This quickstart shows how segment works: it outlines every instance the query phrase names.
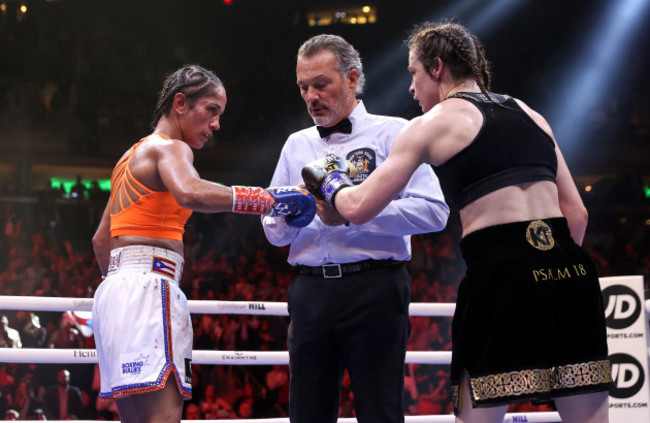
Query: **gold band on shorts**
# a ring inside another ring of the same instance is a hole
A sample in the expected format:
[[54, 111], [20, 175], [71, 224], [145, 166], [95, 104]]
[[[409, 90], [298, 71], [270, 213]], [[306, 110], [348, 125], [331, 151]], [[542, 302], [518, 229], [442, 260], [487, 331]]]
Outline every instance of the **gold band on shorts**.
[[576, 364], [572, 364], [542, 369], [533, 369], [507, 372], [479, 377], [470, 378], [470, 383], [473, 400], [478, 401], [492, 400], [504, 397], [516, 397], [524, 395], [549, 393], [553, 391], [587, 386], [604, 384], [612, 382], [611, 369], [609, 359]]

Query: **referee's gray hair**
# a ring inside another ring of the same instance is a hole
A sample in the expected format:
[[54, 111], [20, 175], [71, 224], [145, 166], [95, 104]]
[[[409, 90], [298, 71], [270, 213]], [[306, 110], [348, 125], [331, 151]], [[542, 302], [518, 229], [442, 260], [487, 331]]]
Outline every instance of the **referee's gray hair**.
[[365, 87], [365, 76], [363, 71], [363, 67], [359, 53], [354, 47], [343, 38], [337, 35], [327, 34], [320, 34], [309, 39], [302, 44], [297, 53], [297, 59], [302, 57], [309, 58], [324, 50], [328, 50], [334, 53], [337, 58], [340, 72], [344, 79], [347, 77], [348, 72], [352, 69], [356, 69], [359, 74], [355, 92], [358, 95], [362, 94]]

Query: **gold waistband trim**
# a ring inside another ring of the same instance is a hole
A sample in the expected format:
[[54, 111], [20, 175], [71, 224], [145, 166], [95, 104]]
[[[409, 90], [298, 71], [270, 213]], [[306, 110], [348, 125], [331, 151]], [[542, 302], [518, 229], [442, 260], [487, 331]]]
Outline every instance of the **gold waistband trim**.
[[535, 369], [507, 372], [469, 379], [473, 398], [476, 401], [490, 400], [505, 397], [515, 397], [524, 395], [549, 393], [552, 391], [586, 386], [603, 384], [612, 382], [610, 360], [601, 360], [590, 362], [553, 367], [546, 369]]

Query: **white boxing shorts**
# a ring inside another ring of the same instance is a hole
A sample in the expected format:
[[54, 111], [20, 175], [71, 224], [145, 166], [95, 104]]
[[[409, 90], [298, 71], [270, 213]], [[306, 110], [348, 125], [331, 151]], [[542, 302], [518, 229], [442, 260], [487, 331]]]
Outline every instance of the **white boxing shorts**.
[[186, 297], [179, 287], [184, 261], [178, 253], [162, 248], [137, 245], [112, 250], [107, 277], [99, 286], [95, 294], [92, 313], [96, 346], [99, 363], [101, 387], [99, 397], [104, 398], [121, 398], [129, 395], [162, 390], [171, 374], [175, 379], [181, 394], [187, 399], [191, 398], [191, 366], [193, 331]]

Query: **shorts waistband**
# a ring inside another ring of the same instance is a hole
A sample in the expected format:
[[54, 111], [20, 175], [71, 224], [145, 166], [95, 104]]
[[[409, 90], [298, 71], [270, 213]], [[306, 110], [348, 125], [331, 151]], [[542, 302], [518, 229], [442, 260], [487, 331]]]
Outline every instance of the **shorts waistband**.
[[541, 251], [546, 251], [552, 249], [556, 242], [564, 243], [571, 238], [567, 222], [564, 217], [555, 217], [535, 220], [516, 222], [492, 226], [480, 229], [465, 236], [460, 243], [460, 248], [466, 261], [470, 261], [478, 254], [483, 255], [490, 250], [499, 251], [498, 255], [506, 252], [501, 248], [511, 248], [516, 250], [527, 251], [531, 248]]
[[180, 283], [184, 265], [184, 260], [182, 256], [174, 251], [163, 248], [143, 245], [134, 245], [130, 246], [122, 247], [111, 250], [110, 259], [107, 276], [111, 276], [122, 270], [150, 272], [165, 277], [178, 283]]
[[357, 262], [340, 264], [334, 263], [330, 263], [319, 266], [297, 266], [299, 273], [301, 274], [313, 276], [319, 276], [326, 279], [337, 278], [341, 278], [347, 274], [356, 273], [383, 267], [394, 267], [403, 265], [404, 262], [391, 259], [378, 260], [370, 259]]

